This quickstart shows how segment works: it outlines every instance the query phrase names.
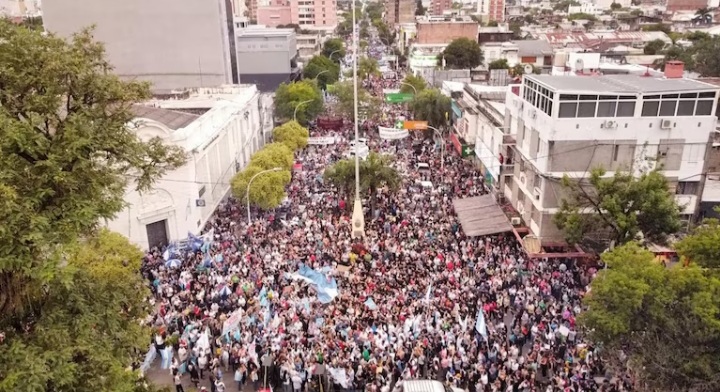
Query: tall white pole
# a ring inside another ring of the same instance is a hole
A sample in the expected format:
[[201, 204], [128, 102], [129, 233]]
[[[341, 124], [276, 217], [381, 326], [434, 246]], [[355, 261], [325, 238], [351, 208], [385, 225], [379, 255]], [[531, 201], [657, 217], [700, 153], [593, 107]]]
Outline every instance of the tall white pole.
[[352, 218], [351, 238], [364, 237], [364, 215], [360, 195], [360, 158], [358, 152], [359, 129], [358, 106], [358, 75], [357, 71], [358, 59], [358, 39], [356, 13], [356, 0], [352, 0], [353, 48], [353, 73], [354, 105], [355, 160], [355, 197]]

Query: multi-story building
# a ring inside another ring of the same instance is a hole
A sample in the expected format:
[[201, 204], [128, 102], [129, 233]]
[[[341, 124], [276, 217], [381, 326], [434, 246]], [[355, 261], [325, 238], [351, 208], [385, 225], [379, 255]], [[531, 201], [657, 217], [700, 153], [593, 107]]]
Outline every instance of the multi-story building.
[[416, 1], [412, 0], [385, 0], [385, 18], [387, 25], [394, 26], [398, 24], [411, 23], [415, 21]]
[[708, 7], [708, 0], [667, 0], [666, 7], [667, 12], [689, 11], [695, 11], [699, 9]]
[[450, 0], [432, 0], [430, 10], [431, 15], [443, 15], [443, 13], [447, 10], [453, 9], [452, 8], [452, 1]]
[[237, 64], [233, 48], [234, 28], [231, 0], [125, 0], [121, 1], [105, 0], [55, 0], [43, 3], [43, 19], [46, 30], [67, 38], [86, 27], [95, 25], [94, 37], [105, 45], [107, 58], [121, 77], [152, 82], [154, 90], [166, 90], [188, 87], [208, 87], [237, 82], [234, 70]]
[[603, 167], [609, 172], [624, 169], [640, 172], [660, 168], [669, 180], [684, 215], [690, 216], [696, 213], [705, 175], [706, 152], [716, 125], [715, 109], [720, 88], [703, 82], [682, 78], [682, 63], [668, 63], [665, 77], [626, 75], [580, 76], [525, 75], [521, 85], [513, 85], [507, 94], [504, 126], [481, 141], [490, 153], [485, 156], [484, 166], [499, 167], [493, 187], [499, 196], [512, 203], [534, 235], [544, 239], [559, 239], [563, 237], [552, 220], [566, 192], [560, 182], [564, 175], [581, 181], [594, 167]]
[[264, 92], [273, 91], [282, 83], [290, 81], [297, 70], [296, 60], [298, 55], [296, 32], [292, 29], [282, 29], [262, 27], [253, 25], [246, 28], [237, 30], [236, 40], [237, 55], [239, 59], [252, 59], [252, 61], [240, 61], [238, 65], [238, 77], [241, 82], [256, 84], [259, 90]]
[[415, 43], [423, 45], [428, 44], [443, 44], [447, 45], [457, 38], [467, 38], [474, 41], [478, 41], [478, 32], [479, 24], [468, 18], [468, 19], [441, 21], [432, 21], [426, 20], [418, 21], [416, 30]]
[[136, 134], [143, 140], [158, 137], [165, 143], [180, 147], [187, 152], [188, 160], [185, 165], [166, 174], [154, 184], [151, 190], [141, 193], [129, 188], [125, 198], [128, 206], [113, 220], [106, 223], [109, 228], [126, 236], [134, 243], [145, 249], [187, 238], [188, 232], [198, 235], [220, 203], [229, 194], [231, 177], [244, 168], [253, 153], [265, 144], [264, 131], [272, 125], [272, 107], [265, 106], [260, 94], [253, 85], [234, 85], [178, 91], [134, 108], [136, 119], [132, 122]]
[[296, 24], [300, 26], [304, 29], [321, 29], [330, 31], [336, 27], [338, 22], [337, 15], [336, 0], [300, 0], [296, 1], [284, 0], [272, 0], [266, 4], [260, 4], [257, 8], [257, 23], [273, 27], [290, 24]]
[[314, 33], [310, 34], [296, 34], [298, 57], [304, 61], [308, 60], [321, 51], [324, 41], [322, 35], [318, 33]]
[[492, 21], [499, 22], [503, 22], [505, 18], [505, 0], [478, 0], [477, 12], [483, 20], [483, 21], [488, 22]]

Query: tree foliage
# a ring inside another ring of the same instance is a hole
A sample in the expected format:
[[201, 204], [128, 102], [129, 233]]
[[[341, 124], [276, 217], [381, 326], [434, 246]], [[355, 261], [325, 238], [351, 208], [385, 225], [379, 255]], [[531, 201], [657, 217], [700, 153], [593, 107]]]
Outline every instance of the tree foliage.
[[[33, 302], [33, 318], [26, 331], [20, 328], [2, 328], [6, 335], [5, 343], [0, 343], [0, 391], [139, 391], [137, 373], [125, 370], [131, 362], [147, 351], [150, 340], [150, 330], [138, 322], [149, 313], [145, 300], [149, 293], [142, 281], [139, 269], [143, 253], [120, 234], [101, 230], [81, 241], [61, 246], [64, 263], [52, 278], [43, 284], [45, 293], [42, 301]], [[15, 319], [19, 324], [24, 318]]]
[[344, 12], [340, 18], [341, 21], [338, 24], [335, 31], [338, 36], [343, 37], [347, 37], [351, 35], [353, 30], [352, 21], [352, 16], [351, 12]]
[[580, 316], [579, 320], [589, 331], [593, 340], [603, 345], [606, 360], [619, 367], [626, 365], [612, 355], [622, 350], [628, 357], [627, 365], [634, 371], [638, 385], [644, 385], [647, 390], [668, 391], [720, 391], [720, 302], [716, 300], [720, 294], [720, 281], [695, 266], [666, 268], [654, 260], [653, 254], [632, 242], [601, 255], [609, 268], [599, 272], [584, 300], [588, 310]]
[[0, 329], [32, 329], [32, 322], [40, 316], [34, 312], [49, 295], [43, 286], [58, 275], [58, 248], [93, 232], [101, 220], [113, 218], [125, 205], [125, 189], [132, 183], [138, 190], [147, 190], [158, 177], [184, 163], [186, 156], [179, 148], [165, 146], [157, 137], [143, 143], [128, 125], [134, 118], [132, 106], [149, 97], [148, 84], [124, 82], [111, 73], [111, 66], [105, 61], [102, 45], [92, 41], [91, 31], [80, 32], [70, 42], [0, 20], [0, 171], [0, 291]]
[[696, 54], [694, 70], [704, 77], [720, 77], [720, 59], [717, 54], [720, 53], [720, 37], [714, 36], [708, 39], [704, 39], [695, 36], [696, 40], [693, 46]]
[[426, 89], [427, 85], [426, 81], [420, 76], [417, 76], [411, 73], [409, 73], [404, 79], [402, 84], [400, 90], [401, 93], [419, 93], [425, 89]]
[[412, 102], [411, 106], [415, 119], [427, 121], [429, 125], [437, 128], [448, 125], [448, 119], [451, 108], [451, 102], [450, 98], [446, 96], [438, 89], [426, 89], [419, 93]]
[[[379, 189], [384, 188], [394, 192], [398, 190], [401, 184], [401, 178], [398, 172], [392, 165], [392, 156], [388, 155], [371, 152], [365, 160], [360, 161], [360, 191], [367, 194], [372, 198], [373, 206], [375, 205], [375, 198]], [[323, 174], [323, 178], [342, 192], [349, 197], [355, 193], [355, 159], [343, 159], [326, 168]]]
[[673, 195], [669, 192], [667, 179], [657, 170], [641, 174], [638, 178], [629, 172], [618, 170], [612, 177], [604, 177], [606, 172], [602, 167], [591, 170], [589, 179], [581, 181], [571, 179], [566, 175], [562, 180], [562, 185], [567, 194], [566, 198], [562, 199], [560, 209], [555, 216], [556, 225], [565, 232], [567, 241], [571, 243], [581, 242], [587, 238], [598, 239], [598, 236], [606, 235], [618, 245], [634, 240], [641, 231], [647, 239], [662, 241], [666, 235], [674, 233], [680, 228], [679, 215], [680, 210]]
[[580, 2], [573, 0], [564, 0], [553, 4], [553, 10], [556, 11], [560, 11], [567, 12], [569, 8], [569, 6], [579, 6]]
[[451, 69], [473, 69], [483, 63], [483, 53], [479, 45], [476, 41], [463, 37], [454, 40], [444, 49], [439, 58], [439, 65], [443, 65]]
[[575, 13], [567, 15], [567, 19], [570, 21], [581, 20], [585, 20], [594, 22], [597, 21], [597, 17], [591, 14], [583, 13]]
[[665, 46], [666, 44], [665, 40], [657, 39], [651, 41], [646, 44], [643, 50], [644, 54], [649, 55], [655, 55], [660, 53]]
[[651, 32], [656, 31], [663, 32], [666, 34], [670, 34], [672, 30], [670, 25], [661, 23], [655, 23], [657, 24], [645, 25], [647, 26], [642, 26], [642, 31], [647, 31]]
[[260, 174], [265, 170], [270, 170], [257, 165], [251, 161], [251, 164], [242, 171], [236, 174], [231, 181], [231, 188], [234, 196], [239, 200], [246, 201], [247, 189], [248, 185], [251, 180], [249, 195], [250, 203], [262, 209], [271, 209], [279, 206], [284, 198], [286, 197], [285, 190], [286, 185], [291, 181], [291, 174], [288, 168], [278, 171], [270, 171]]
[[343, 40], [339, 38], [332, 38], [325, 41], [321, 54], [326, 57], [331, 59], [334, 63], [339, 63], [341, 59], [345, 57], [346, 53], [346, 49]]
[[488, 69], [492, 70], [495, 69], [510, 69], [507, 59], [498, 59], [493, 61], [488, 64]]
[[361, 79], [367, 79], [370, 75], [376, 76], [380, 74], [378, 61], [373, 58], [367, 57], [361, 57], [358, 62], [357, 68], [358, 77]]
[[[337, 98], [334, 108], [335, 112], [346, 118], [354, 118], [354, 87], [351, 79], [343, 82], [338, 82], [328, 89], [328, 92]], [[362, 87], [358, 86], [358, 103], [359, 111], [363, 112], [366, 117], [372, 117], [377, 114], [380, 106], [380, 102], [379, 98], [375, 97]]]
[[679, 254], [694, 263], [706, 268], [720, 268], [720, 222], [716, 219], [708, 219], [701, 225], [694, 229], [693, 233], [680, 241], [674, 245]]
[[262, 170], [267, 170], [275, 168], [280, 168], [284, 170], [290, 170], [294, 162], [294, 155], [293, 150], [284, 143], [274, 142], [267, 145], [253, 155], [250, 160], [250, 165], [254, 165]]
[[389, 46], [393, 46], [396, 39], [396, 35], [395, 31], [383, 22], [378, 24], [377, 29], [378, 37], [385, 45]]
[[273, 129], [273, 138], [274, 142], [282, 143], [294, 151], [305, 147], [308, 143], [309, 133], [308, 129], [304, 127], [295, 121], [289, 121]]
[[319, 87], [314, 81], [308, 80], [291, 83], [283, 83], [276, 89], [274, 101], [275, 105], [275, 115], [280, 118], [286, 120], [293, 120], [296, 112], [296, 120], [302, 124], [306, 124], [322, 112], [324, 100]]
[[417, 0], [416, 4], [416, 8], [415, 15], [418, 16], [424, 16], [426, 12], [426, 10], [422, 3], [422, 0]]
[[329, 58], [321, 55], [319, 55], [311, 58], [303, 70], [303, 76], [307, 79], [317, 80], [317, 84], [321, 89], [325, 89], [328, 84], [333, 84], [339, 79], [340, 73], [340, 66]]

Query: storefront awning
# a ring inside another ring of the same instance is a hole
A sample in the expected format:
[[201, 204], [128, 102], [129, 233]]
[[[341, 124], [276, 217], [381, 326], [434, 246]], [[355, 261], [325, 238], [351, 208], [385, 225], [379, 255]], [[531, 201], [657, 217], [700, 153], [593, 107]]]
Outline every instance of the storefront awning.
[[466, 235], [472, 237], [494, 234], [511, 231], [512, 227], [503, 211], [497, 204], [494, 195], [489, 195], [453, 200], [455, 211], [461, 224], [463, 230]]

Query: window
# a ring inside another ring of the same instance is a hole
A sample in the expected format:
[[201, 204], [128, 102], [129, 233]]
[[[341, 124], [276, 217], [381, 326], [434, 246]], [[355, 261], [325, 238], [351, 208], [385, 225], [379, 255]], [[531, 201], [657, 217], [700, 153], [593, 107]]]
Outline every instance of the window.
[[661, 102], [659, 115], [662, 116], [674, 116], [677, 105], [677, 101], [675, 100], [665, 100]]
[[549, 115], [552, 115], [554, 95], [554, 92], [533, 82], [533, 81], [528, 80], [524, 83], [523, 92], [523, 96], [526, 101], [537, 108]]
[[597, 117], [614, 117], [615, 115], [616, 108], [617, 104], [618, 103], [614, 101], [612, 102], [606, 102], [602, 101], [598, 103]]
[[698, 192], [698, 187], [699, 183], [697, 182], [678, 182], [676, 189], [676, 194], [681, 195], [696, 195]]
[[659, 101], [646, 101], [643, 103], [642, 114], [640, 114], [644, 117], [656, 117], [658, 113], [659, 105]]
[[585, 118], [594, 117], [595, 115], [596, 106], [597, 102], [583, 102], [581, 101], [578, 106], [578, 110], [577, 117], [581, 118]]
[[714, 100], [701, 100], [697, 101], [697, 107], [696, 105], [695, 115], [711, 115], [713, 112]]
[[617, 107], [617, 111], [616, 116], [619, 117], [633, 117], [635, 112], [635, 102], [619, 102]]
[[678, 116], [690, 116], [694, 115], [695, 104], [696, 100], [680, 100], [678, 104], [677, 115]]
[[701, 92], [703, 93], [699, 93], [699, 98], [715, 98], [715, 92]]
[[[635, 101], [636, 97], [632, 96], [599, 95], [578, 95], [562, 94], [559, 98], [561, 102], [558, 117], [561, 118], [574, 118], [572, 117], [584, 118], [599, 117], [597, 118], [618, 117], [633, 117], [635, 113]], [[578, 102], [566, 102], [576, 100]]]
[[576, 117], [577, 105], [579, 105], [575, 102], [571, 102], [573, 103], [560, 103], [559, 108], [559, 118], [572, 118]]

